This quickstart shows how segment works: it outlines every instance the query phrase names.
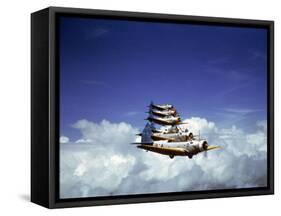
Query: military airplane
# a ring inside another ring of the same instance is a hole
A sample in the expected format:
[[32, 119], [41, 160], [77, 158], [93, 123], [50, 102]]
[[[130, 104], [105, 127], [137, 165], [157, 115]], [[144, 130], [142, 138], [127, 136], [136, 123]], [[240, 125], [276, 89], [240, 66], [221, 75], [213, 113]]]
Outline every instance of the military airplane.
[[219, 146], [209, 146], [207, 142], [208, 141], [203, 140], [199, 141], [197, 140], [193, 140], [195, 141], [179, 142], [172, 142], [174, 143], [164, 142], [144, 143], [136, 147], [149, 151], [162, 154], [167, 155], [172, 159], [176, 156], [188, 156], [191, 160], [193, 156], [201, 152], [207, 151], [215, 149], [220, 148]]
[[174, 116], [174, 117], [178, 116], [178, 114], [176, 110], [175, 109], [163, 110], [161, 111], [159, 110], [152, 109], [147, 113], [160, 117]]
[[149, 108], [152, 108], [160, 110], [166, 110], [174, 108], [172, 107], [174, 106], [169, 104], [157, 105], [152, 102], [151, 103], [149, 106]]
[[[170, 104], [158, 105], [152, 102], [149, 106], [149, 115], [147, 119], [145, 119], [149, 121], [143, 130], [139, 135], [141, 136], [141, 142], [131, 144], [136, 144], [138, 148], [157, 153], [168, 155], [171, 159], [175, 156], [186, 156], [191, 159], [195, 155], [201, 152], [207, 152], [207, 151], [220, 148], [219, 146], [209, 146], [208, 141], [200, 138], [196, 139], [194, 135], [187, 129], [182, 129], [179, 125], [188, 123], [182, 122], [174, 106]], [[159, 129], [155, 129], [154, 123], [164, 126], [166, 126]]]
[[193, 140], [194, 138], [193, 134], [190, 132], [181, 132], [176, 134], [172, 133], [171, 134], [159, 133], [152, 133], [151, 137], [154, 141], [167, 140], [169, 142], [182, 142], [190, 140]]
[[[193, 140], [195, 137], [192, 132], [189, 132], [188, 129], [183, 130], [177, 126], [172, 126], [174, 127], [166, 128], [164, 129], [159, 131], [155, 131], [155, 129], [150, 129], [152, 130], [151, 137], [153, 141], [156, 141], [165, 140], [169, 142], [179, 142]], [[138, 134], [136, 135], [142, 136], [142, 133]], [[155, 127], [153, 126], [152, 126], [153, 128]]]
[[141, 142], [139, 143], [133, 143], [131, 144], [136, 144], [138, 148], [153, 152], [158, 153], [165, 155], [167, 155], [172, 159], [176, 156], [186, 156], [191, 159], [194, 155], [196, 155], [201, 152], [207, 152], [207, 151], [220, 148], [219, 146], [210, 146], [207, 141], [203, 139], [195, 140], [192, 139], [187, 141], [177, 141], [169, 142], [169, 140], [158, 141], [154, 141], [152, 137], [152, 132], [150, 124], [148, 123], [144, 129], [142, 133]]
[[164, 126], [168, 125], [175, 126], [173, 125], [187, 124], [182, 122], [181, 123], [181, 118], [177, 116], [177, 117], [172, 116], [162, 117], [158, 117], [150, 114], [147, 119], [144, 120], [148, 120], [148, 121], [156, 123], [160, 125], [164, 125]]

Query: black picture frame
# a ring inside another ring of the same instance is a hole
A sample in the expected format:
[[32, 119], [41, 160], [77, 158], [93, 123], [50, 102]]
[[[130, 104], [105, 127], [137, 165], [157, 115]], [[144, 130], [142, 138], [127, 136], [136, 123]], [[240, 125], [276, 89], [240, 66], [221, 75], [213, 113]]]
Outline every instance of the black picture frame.
[[[115, 11], [69, 8], [51, 7], [45, 9], [32, 13], [31, 18], [31, 201], [48, 208], [56, 208], [86, 206], [119, 204], [166, 201], [229, 197], [274, 194], [274, 21], [221, 18], [179, 15]], [[59, 146], [58, 144], [59, 136], [59, 67], [58, 34], [56, 22], [58, 17], [62, 15], [67, 16], [92, 17], [101, 17], [109, 19], [117, 19], [151, 21], [175, 23], [187, 23], [230, 26], [240, 26], [260, 28], [266, 28], [268, 36], [267, 65], [267, 96], [268, 100], [267, 109], [267, 117], [268, 121], [267, 130], [268, 135], [267, 168], [267, 187], [246, 189], [231, 189], [189, 192], [178, 192], [154, 194], [130, 195], [106, 197], [63, 199], [59, 199]]]

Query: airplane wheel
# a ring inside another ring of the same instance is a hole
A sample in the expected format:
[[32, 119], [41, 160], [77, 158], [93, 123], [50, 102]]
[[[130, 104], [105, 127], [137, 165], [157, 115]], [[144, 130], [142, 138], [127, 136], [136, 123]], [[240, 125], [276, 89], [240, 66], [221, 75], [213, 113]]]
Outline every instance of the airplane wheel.
[[172, 160], [174, 157], [174, 155], [169, 155], [169, 156]]
[[192, 155], [188, 155], [188, 158], [191, 159], [192, 159]]

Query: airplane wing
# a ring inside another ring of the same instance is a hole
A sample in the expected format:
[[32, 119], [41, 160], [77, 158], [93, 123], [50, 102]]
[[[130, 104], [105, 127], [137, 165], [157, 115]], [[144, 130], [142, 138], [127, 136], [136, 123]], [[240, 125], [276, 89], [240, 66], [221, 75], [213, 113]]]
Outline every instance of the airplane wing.
[[222, 148], [219, 146], [208, 146], [206, 151], [217, 149]]
[[136, 145], [153, 145], [152, 141], [151, 143], [138, 142], [134, 142], [136, 143], [131, 143], [129, 144]]
[[162, 147], [147, 145], [141, 145], [137, 147], [142, 149], [151, 151], [163, 154], [180, 155], [186, 155], [188, 154], [188, 150], [181, 148], [170, 148]]

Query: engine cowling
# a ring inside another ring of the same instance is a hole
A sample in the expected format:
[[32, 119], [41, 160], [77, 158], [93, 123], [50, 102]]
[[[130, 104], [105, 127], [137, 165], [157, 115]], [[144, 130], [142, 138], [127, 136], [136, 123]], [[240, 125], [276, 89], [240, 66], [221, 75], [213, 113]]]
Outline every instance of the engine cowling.
[[188, 136], [189, 139], [192, 140], [194, 138], [193, 133], [190, 132]]
[[201, 140], [199, 144], [199, 149], [200, 151], [204, 151], [208, 149], [208, 142], [205, 140]]

